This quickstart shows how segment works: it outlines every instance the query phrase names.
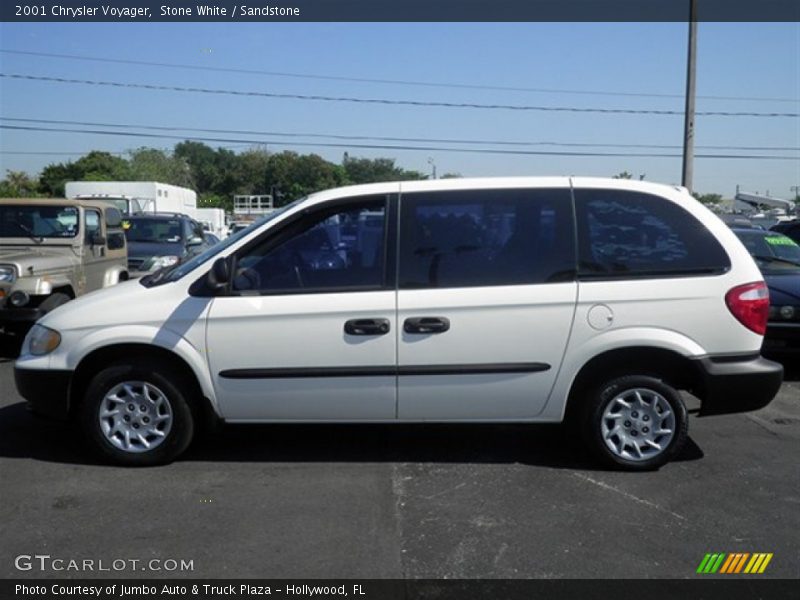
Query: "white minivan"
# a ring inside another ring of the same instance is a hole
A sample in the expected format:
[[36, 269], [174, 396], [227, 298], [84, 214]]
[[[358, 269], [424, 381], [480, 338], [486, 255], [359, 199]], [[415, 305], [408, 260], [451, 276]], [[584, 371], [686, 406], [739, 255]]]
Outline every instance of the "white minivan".
[[678, 390], [687, 390], [701, 401], [699, 416], [746, 411], [766, 406], [781, 387], [783, 367], [759, 356], [769, 308], [767, 288], [755, 263], [734, 233], [682, 188], [631, 181], [564, 177], [475, 179], [381, 183], [323, 191], [280, 209], [187, 262], [73, 301], [43, 317], [29, 334], [15, 368], [16, 387], [38, 413], [75, 419], [102, 454], [121, 465], [145, 465], [168, 462], [182, 453], [208, 416], [230, 423], [572, 422], [599, 457], [621, 469], [656, 469], [678, 453], [687, 438], [687, 410]]

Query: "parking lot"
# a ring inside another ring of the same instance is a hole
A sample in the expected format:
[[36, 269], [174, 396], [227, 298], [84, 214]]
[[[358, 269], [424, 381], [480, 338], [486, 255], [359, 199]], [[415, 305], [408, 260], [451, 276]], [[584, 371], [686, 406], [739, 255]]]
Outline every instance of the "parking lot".
[[766, 577], [798, 577], [800, 510], [800, 377], [794, 369], [774, 403], [758, 413], [691, 420], [689, 449], [676, 461], [654, 473], [630, 474], [598, 470], [558, 426], [259, 426], [226, 428], [212, 440], [196, 444], [185, 458], [164, 468], [126, 469], [97, 464], [72, 427], [31, 417], [14, 388], [11, 360], [0, 358], [0, 498], [0, 567], [3, 577], [80, 577], [83, 572], [17, 572], [13, 559], [20, 554], [46, 554], [63, 559], [192, 559], [195, 570], [184, 573], [143, 572], [93, 573], [88, 575], [295, 578], [409, 578], [692, 577], [706, 552], [774, 552]]

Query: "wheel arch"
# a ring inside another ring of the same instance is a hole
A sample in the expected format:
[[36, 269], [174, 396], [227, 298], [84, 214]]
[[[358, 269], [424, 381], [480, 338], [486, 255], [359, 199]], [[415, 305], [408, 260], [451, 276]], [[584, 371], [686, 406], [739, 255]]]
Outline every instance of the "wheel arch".
[[53, 294], [58, 293], [62, 293], [66, 295], [71, 299], [75, 299], [76, 295], [74, 290], [71, 285], [67, 284], [67, 285], [54, 286], [52, 292]]
[[182, 375], [193, 388], [187, 392], [188, 398], [200, 412], [203, 420], [215, 421], [218, 415], [213, 402], [204, 391], [201, 382], [191, 365], [179, 354], [161, 346], [137, 342], [125, 342], [97, 347], [82, 357], [74, 370], [70, 385], [69, 396], [69, 415], [74, 416], [93, 376], [105, 367], [118, 361], [140, 357], [157, 359], [160, 364], [168, 365]]
[[674, 388], [691, 392], [701, 390], [704, 383], [701, 372], [691, 359], [673, 350], [650, 346], [631, 346], [608, 350], [593, 357], [584, 364], [577, 373], [569, 388], [564, 416], [564, 421], [570, 421], [578, 415], [585, 398], [585, 394], [595, 387], [599, 382], [626, 375], [642, 375], [651, 376], [661, 380]]

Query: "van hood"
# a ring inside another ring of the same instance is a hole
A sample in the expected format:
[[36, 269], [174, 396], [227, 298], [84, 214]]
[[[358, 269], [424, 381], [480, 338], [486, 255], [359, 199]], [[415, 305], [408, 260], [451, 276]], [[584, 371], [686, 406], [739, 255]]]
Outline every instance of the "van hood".
[[143, 286], [137, 279], [120, 283], [108, 288], [92, 292], [69, 302], [46, 314], [38, 323], [61, 332], [78, 331], [87, 331], [118, 326], [147, 326], [159, 329], [169, 322], [199, 320], [212, 298], [195, 298], [188, 295], [185, 282], [181, 281], [148, 288]]

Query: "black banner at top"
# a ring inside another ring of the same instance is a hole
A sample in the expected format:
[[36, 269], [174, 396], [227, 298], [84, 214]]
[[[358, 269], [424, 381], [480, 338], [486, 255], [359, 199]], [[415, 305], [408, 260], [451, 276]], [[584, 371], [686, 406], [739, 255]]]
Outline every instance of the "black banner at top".
[[[590, 22], [675, 22], [688, 21], [691, 0], [206, 0], [3, 0], [0, 4], [0, 21], [9, 22], [311, 22], [537, 22], [571, 21]], [[745, 22], [758, 21], [800, 21], [800, 0], [695, 0], [697, 21]]]

